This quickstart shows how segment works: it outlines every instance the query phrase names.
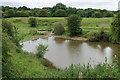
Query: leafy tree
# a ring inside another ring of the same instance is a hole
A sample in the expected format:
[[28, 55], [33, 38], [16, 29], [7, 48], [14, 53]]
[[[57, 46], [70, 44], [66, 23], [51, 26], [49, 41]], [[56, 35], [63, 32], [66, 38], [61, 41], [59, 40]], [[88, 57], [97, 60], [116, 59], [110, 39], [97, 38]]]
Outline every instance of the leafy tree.
[[37, 18], [30, 18], [29, 21], [30, 26], [32, 27], [36, 27], [37, 22], [36, 19]]
[[101, 18], [102, 16], [100, 12], [95, 12], [92, 16], [92, 17], [97, 18]]
[[8, 10], [13, 8], [8, 6], [3, 7], [5, 6], [2, 6], [2, 10], [4, 13], [7, 9]]
[[120, 13], [118, 13], [117, 17], [116, 15], [112, 23], [111, 24], [111, 39], [113, 43], [120, 43]]
[[82, 29], [80, 27], [81, 20], [82, 20], [80, 16], [74, 14], [74, 15], [69, 16], [68, 19], [68, 29], [70, 33], [70, 36], [74, 36], [78, 35], [82, 33]]
[[115, 15], [111, 12], [106, 12], [105, 15], [105, 17], [113, 17]]
[[70, 7], [66, 9], [66, 11], [67, 15], [71, 15], [76, 13], [77, 9], [75, 8]]
[[83, 10], [79, 10], [75, 13], [78, 15], [82, 17], [85, 17], [85, 11]]
[[67, 7], [65, 7], [67, 6], [61, 3], [57, 3], [54, 7], [53, 5], [52, 12], [54, 12], [59, 9], [66, 10]]
[[60, 22], [56, 22], [58, 23], [54, 24], [54, 31], [53, 32], [58, 35], [62, 35], [65, 31], [65, 30], [63, 26]]
[[45, 9], [40, 9], [42, 10], [38, 10], [37, 15], [40, 17], [47, 17], [48, 15], [48, 11]]
[[50, 7], [44, 7], [41, 9], [45, 9], [49, 12], [52, 12], [52, 8]]
[[15, 13], [16, 12], [12, 9], [10, 9], [6, 11], [5, 12], [7, 18], [12, 17], [14, 17]]
[[85, 11], [85, 16], [88, 17], [92, 17], [92, 14], [95, 12], [91, 9], [89, 9]]
[[30, 10], [30, 8], [25, 7], [27, 6], [23, 6], [18, 8], [19, 11], [24, 10]]
[[61, 9], [57, 9], [59, 10], [55, 11], [55, 13], [53, 13], [53, 16], [58, 17], [63, 17], [67, 16], [66, 11]]

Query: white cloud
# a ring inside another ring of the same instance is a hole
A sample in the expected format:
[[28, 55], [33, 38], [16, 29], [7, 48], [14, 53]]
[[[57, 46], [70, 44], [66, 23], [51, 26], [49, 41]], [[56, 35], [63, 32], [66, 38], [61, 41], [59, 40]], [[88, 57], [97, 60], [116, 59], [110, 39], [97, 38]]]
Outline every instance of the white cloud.
[[104, 9], [113, 10], [117, 10], [118, 8], [118, 1], [120, 0], [88, 0], [90, 1], [86, 0], [5, 0], [1, 1], [2, 3], [2, 5], [16, 7], [22, 6], [26, 6], [32, 8], [37, 7], [38, 8], [47, 7], [51, 7], [55, 5], [55, 4], [60, 2], [63, 3], [68, 6], [80, 8], [91, 8]]

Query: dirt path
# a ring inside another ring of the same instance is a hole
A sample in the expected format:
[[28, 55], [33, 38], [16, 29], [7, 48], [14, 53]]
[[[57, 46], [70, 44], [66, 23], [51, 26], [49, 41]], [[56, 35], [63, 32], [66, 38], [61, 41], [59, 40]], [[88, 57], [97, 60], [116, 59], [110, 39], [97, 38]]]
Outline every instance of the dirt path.
[[36, 31], [39, 33], [44, 33], [46, 35], [34, 36], [32, 37], [52, 37], [65, 39], [73, 40], [77, 40], [86, 41], [87, 39], [88, 38], [80, 37], [75, 37], [63, 36], [54, 36], [52, 32], [50, 31]]

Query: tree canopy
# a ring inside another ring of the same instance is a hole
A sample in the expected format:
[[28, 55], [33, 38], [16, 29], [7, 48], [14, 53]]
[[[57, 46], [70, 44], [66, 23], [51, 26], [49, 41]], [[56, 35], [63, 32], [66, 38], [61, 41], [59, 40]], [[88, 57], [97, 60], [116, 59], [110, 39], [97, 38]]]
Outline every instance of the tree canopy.
[[66, 17], [73, 14], [76, 14], [82, 17], [91, 17], [95, 18], [93, 17], [97, 18], [108, 17], [112, 17], [120, 11], [109, 11], [105, 9], [101, 10], [102, 9], [94, 9], [90, 8], [86, 9], [80, 9], [79, 7], [79, 9], [71, 7], [67, 7], [66, 5], [61, 3], [58, 3], [52, 7], [43, 7], [42, 9], [38, 8], [31, 9], [25, 6], [22, 6], [21, 8], [21, 6], [17, 8], [16, 7], [2, 6], [2, 10], [3, 16], [4, 18], [15, 17], [27, 17], [31, 16], [40, 17], [57, 17], [55, 16], [60, 17]]

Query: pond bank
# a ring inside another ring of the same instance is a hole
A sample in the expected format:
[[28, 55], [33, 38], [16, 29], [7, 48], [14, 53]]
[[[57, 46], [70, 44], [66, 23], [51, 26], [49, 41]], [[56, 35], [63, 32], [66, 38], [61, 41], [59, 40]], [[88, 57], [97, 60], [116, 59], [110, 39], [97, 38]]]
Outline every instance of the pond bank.
[[83, 41], [87, 41], [89, 39], [82, 37], [75, 37], [63, 36], [57, 36], [53, 35], [52, 31], [36, 31], [39, 33], [44, 33], [45, 35], [36, 36], [32, 36], [33, 38], [40, 37], [52, 37], [65, 39], [72, 40], [78, 40]]

